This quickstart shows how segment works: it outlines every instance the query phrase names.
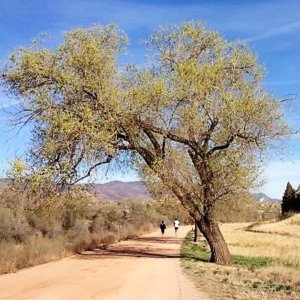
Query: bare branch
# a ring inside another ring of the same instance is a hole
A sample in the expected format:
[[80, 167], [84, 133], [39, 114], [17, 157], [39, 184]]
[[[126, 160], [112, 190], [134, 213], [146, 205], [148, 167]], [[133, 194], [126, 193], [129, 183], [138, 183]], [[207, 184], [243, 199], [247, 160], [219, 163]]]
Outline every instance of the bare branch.
[[90, 176], [92, 171], [98, 167], [100, 166], [111, 162], [113, 158], [112, 156], [108, 156], [106, 160], [99, 162], [90, 167], [86, 174], [83, 176], [77, 179], [69, 185], [73, 185], [86, 178]]
[[166, 130], [162, 128], [156, 126], [152, 124], [149, 124], [144, 121], [140, 120], [137, 120], [139, 124], [144, 130], [146, 129], [150, 130], [155, 133], [161, 134], [164, 137], [172, 140], [189, 146], [193, 148], [196, 148], [197, 146], [195, 142], [193, 142], [188, 138], [186, 138], [171, 130]]
[[225, 144], [221, 145], [214, 146], [207, 154], [207, 156], [209, 156], [213, 154], [214, 152], [218, 151], [223, 150], [229, 147], [234, 140], [234, 136], [231, 136], [227, 141]]

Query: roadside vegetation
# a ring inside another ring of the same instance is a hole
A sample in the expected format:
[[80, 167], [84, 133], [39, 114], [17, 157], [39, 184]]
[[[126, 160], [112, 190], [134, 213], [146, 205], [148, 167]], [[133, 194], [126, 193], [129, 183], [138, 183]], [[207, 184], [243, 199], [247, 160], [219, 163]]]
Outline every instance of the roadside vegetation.
[[[220, 226], [231, 253], [231, 266], [223, 267], [213, 264], [209, 264], [210, 253], [205, 240], [201, 237], [197, 243], [193, 242], [193, 234], [191, 231], [184, 241], [181, 249], [183, 257], [182, 263], [184, 269], [200, 289], [208, 293], [214, 299], [300, 299], [299, 295], [300, 291], [300, 260], [299, 225], [300, 215], [295, 215], [292, 218], [277, 222], [267, 222], [251, 224], [249, 223], [227, 223]], [[298, 231], [294, 229], [298, 225]]]
[[277, 202], [269, 202], [271, 201], [260, 202], [255, 199], [254, 196], [247, 192], [243, 192], [233, 196], [225, 198], [221, 201], [217, 202], [215, 207], [217, 219], [218, 221], [223, 223], [228, 222], [258, 222], [278, 219], [280, 216], [280, 204]]
[[[115, 242], [137, 236], [155, 229], [162, 220], [171, 225], [174, 218], [178, 217], [183, 224], [193, 224], [194, 221], [176, 198], [167, 196], [162, 197], [152, 200], [131, 199], [114, 202], [100, 201], [92, 196], [84, 186], [75, 186], [67, 192], [57, 193], [50, 183], [41, 185], [40, 179], [23, 177], [20, 162], [15, 161], [10, 172], [11, 183], [0, 189], [0, 274], [14, 272], [22, 268], [59, 259], [68, 255], [99, 247], [104, 247]], [[264, 219], [264, 213], [259, 213], [257, 201], [249, 196], [218, 203], [217, 208], [217, 216], [220, 221], [240, 220], [257, 221]], [[231, 205], [232, 209], [229, 214], [224, 214], [225, 205]], [[26, 182], [26, 189], [23, 188]]]
[[71, 254], [98, 247], [105, 247], [114, 242], [134, 237], [153, 230], [164, 216], [153, 201], [147, 201], [130, 199], [119, 202], [113, 202], [91, 201], [87, 192], [78, 189], [54, 197], [39, 198], [33, 194], [29, 196], [24, 192], [17, 191], [12, 188], [3, 188], [0, 193], [0, 274], [14, 272], [22, 268], [58, 259]]

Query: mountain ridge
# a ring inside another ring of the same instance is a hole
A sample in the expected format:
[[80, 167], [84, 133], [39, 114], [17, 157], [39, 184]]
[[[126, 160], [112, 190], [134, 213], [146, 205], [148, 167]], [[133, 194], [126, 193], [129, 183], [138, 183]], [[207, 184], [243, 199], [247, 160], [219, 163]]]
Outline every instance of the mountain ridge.
[[142, 181], [132, 181], [128, 182], [124, 181], [112, 181], [105, 183], [95, 183], [87, 185], [88, 189], [92, 195], [96, 198], [100, 200], [113, 201], [125, 200], [130, 198], [149, 199], [152, 197], [151, 196], [145, 185]]
[[[95, 200], [112, 201], [118, 201], [127, 199], [131, 198], [140, 199], [151, 199], [151, 195], [147, 189], [145, 183], [142, 181], [128, 181], [115, 180], [104, 183], [93, 183], [85, 184], [89, 192]], [[258, 202], [280, 202], [282, 199], [274, 199], [265, 194], [261, 192], [251, 193]], [[0, 178], [0, 189], [8, 185], [10, 180], [6, 178]]]
[[252, 194], [259, 202], [263, 202], [267, 201], [272, 202], [279, 202], [283, 200], [279, 199], [275, 199], [268, 196], [264, 193], [260, 192], [256, 193], [252, 193]]

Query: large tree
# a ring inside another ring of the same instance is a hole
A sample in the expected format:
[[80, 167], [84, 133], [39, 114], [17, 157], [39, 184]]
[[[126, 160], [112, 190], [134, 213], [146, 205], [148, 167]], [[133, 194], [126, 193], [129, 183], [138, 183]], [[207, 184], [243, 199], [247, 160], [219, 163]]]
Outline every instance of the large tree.
[[215, 202], [248, 188], [254, 184], [263, 154], [274, 140], [278, 140], [289, 132], [281, 113], [280, 104], [261, 87], [262, 69], [247, 46], [241, 43], [225, 41], [218, 33], [205, 30], [201, 24], [189, 22], [181, 26], [158, 29], [145, 43], [152, 51], [152, 59], [142, 67], [130, 66], [123, 68], [117, 63], [127, 38], [112, 25], [104, 27], [98, 26], [88, 29], [76, 29], [66, 34], [65, 40], [55, 51], [36, 45], [18, 49], [12, 53], [10, 62], [2, 73], [2, 81], [20, 100], [20, 109], [16, 121], [21, 124], [33, 122], [32, 133], [31, 162], [35, 172], [40, 172], [63, 184], [73, 184], [90, 175], [94, 169], [104, 164], [127, 160], [134, 163], [150, 183], [159, 184], [174, 194], [196, 222], [211, 248], [211, 261], [221, 264], [228, 264], [230, 259], [229, 251], [218, 226], [215, 215]]

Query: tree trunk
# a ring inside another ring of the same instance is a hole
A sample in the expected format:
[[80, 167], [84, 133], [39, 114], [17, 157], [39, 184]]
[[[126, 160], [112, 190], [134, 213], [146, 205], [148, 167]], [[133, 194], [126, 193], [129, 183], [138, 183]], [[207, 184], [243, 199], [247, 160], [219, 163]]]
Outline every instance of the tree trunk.
[[198, 240], [198, 227], [196, 219], [195, 222], [194, 227], [195, 225], [194, 230], [194, 242], [197, 242]]
[[210, 262], [216, 263], [222, 265], [230, 265], [230, 253], [224, 238], [220, 230], [214, 213], [213, 208], [209, 208], [205, 215], [201, 219], [196, 221], [199, 228], [201, 232], [207, 241], [209, 245], [211, 251], [211, 255]]

